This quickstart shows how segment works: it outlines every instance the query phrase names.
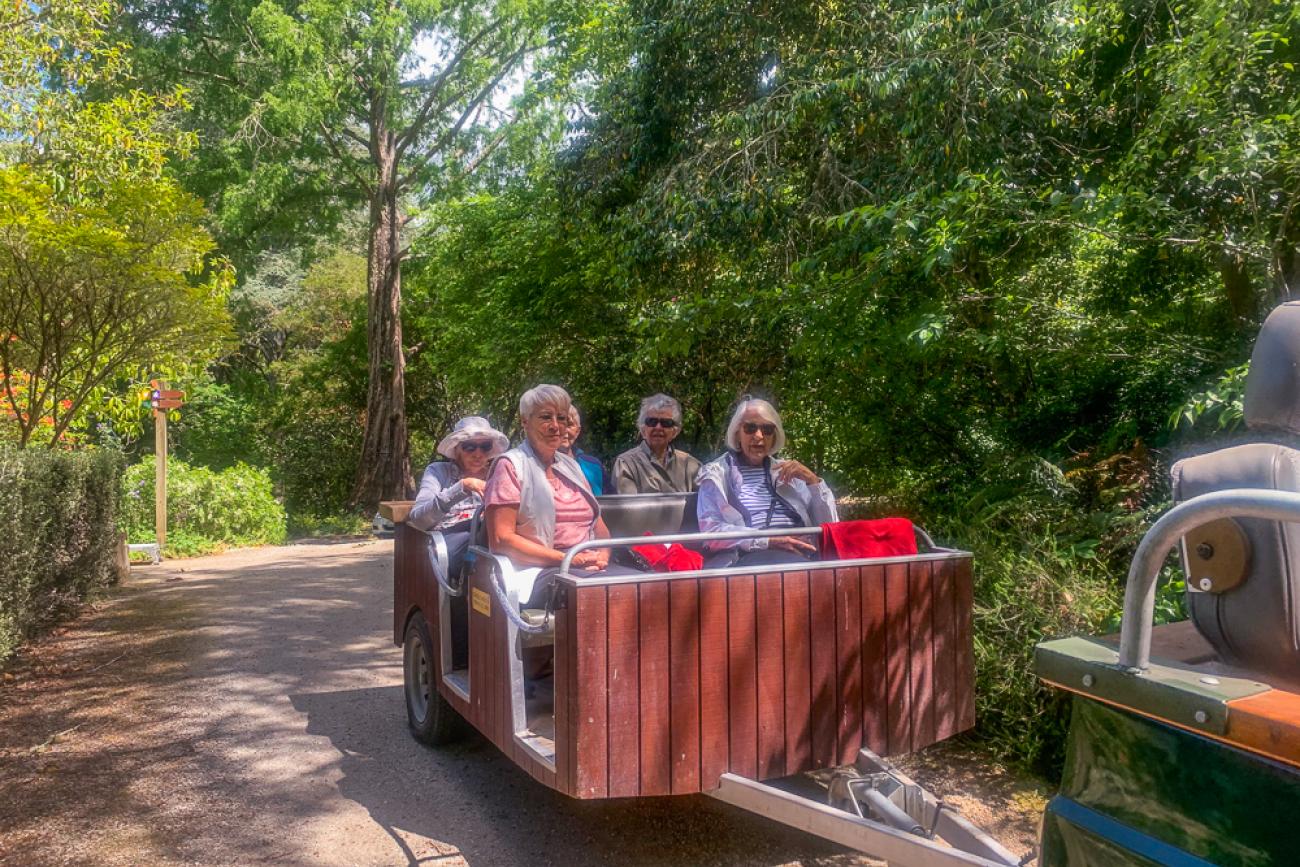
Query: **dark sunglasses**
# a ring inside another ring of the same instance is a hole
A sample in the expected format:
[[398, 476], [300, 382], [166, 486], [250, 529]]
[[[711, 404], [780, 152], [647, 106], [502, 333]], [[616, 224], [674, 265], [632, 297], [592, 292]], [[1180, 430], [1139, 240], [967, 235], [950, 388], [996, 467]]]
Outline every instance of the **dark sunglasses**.
[[761, 431], [765, 437], [773, 437], [776, 431], [776, 426], [771, 423], [765, 423], [743, 422], [742, 427], [745, 434], [752, 435]]
[[465, 442], [460, 444], [459, 448], [467, 453], [472, 453], [476, 451], [481, 451], [486, 454], [490, 452], [493, 446], [493, 442], [489, 441], [479, 441], [477, 442]]
[[671, 429], [678, 426], [678, 422], [670, 418], [649, 417], [644, 420], [644, 425], [648, 427], [661, 427], [667, 429]]

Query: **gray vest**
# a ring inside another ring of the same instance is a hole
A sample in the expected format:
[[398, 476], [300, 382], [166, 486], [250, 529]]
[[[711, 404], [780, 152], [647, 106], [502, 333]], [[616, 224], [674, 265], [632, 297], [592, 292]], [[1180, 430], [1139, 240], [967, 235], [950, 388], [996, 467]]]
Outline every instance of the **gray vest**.
[[[517, 532], [537, 540], [548, 547], [554, 547], [556, 512], [551, 483], [546, 479], [545, 468], [529, 443], [525, 441], [522, 445], [504, 453], [500, 458], [510, 461], [520, 485], [520, 503], [517, 520]], [[593, 510], [594, 518], [586, 536], [590, 538], [600, 514], [600, 507], [578, 463], [570, 456], [556, 451], [553, 467], [556, 473], [574, 484], [588, 500]]]

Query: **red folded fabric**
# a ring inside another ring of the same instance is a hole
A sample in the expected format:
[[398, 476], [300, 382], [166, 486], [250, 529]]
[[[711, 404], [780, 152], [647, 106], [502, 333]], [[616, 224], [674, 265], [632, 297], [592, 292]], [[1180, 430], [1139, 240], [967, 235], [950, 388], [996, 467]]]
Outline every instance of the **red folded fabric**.
[[674, 544], [669, 547], [666, 555], [659, 563], [655, 564], [656, 571], [673, 572], [690, 571], [702, 569], [704, 560], [701, 553], [686, 548], [678, 544]]
[[647, 544], [634, 546], [630, 549], [644, 558], [651, 567], [656, 567], [667, 555], [669, 550], [668, 547], [662, 544]]
[[703, 557], [700, 553], [687, 549], [680, 545], [647, 544], [645, 545], [633, 546], [632, 550], [644, 558], [656, 572], [668, 572], [691, 571], [703, 568]]
[[918, 551], [912, 522], [904, 518], [886, 518], [882, 519], [837, 522], [823, 524], [823, 556], [830, 558], [848, 559], [915, 555]]

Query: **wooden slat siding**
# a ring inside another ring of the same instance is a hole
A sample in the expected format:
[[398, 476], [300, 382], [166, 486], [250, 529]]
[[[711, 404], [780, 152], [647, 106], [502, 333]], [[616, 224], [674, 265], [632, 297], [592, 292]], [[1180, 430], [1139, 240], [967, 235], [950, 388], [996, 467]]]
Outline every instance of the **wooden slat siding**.
[[640, 796], [668, 795], [671, 790], [671, 763], [669, 638], [670, 634], [668, 585], [661, 581], [651, 581], [639, 586], [640, 682]]
[[811, 691], [811, 669], [809, 605], [809, 586], [807, 572], [788, 572], [783, 577], [783, 607], [785, 715], [785, 744], [788, 773], [794, 773], [812, 768]]
[[955, 604], [954, 569], [951, 559], [933, 563], [931, 575], [932, 600], [934, 695], [934, 737], [936, 741], [944, 740], [957, 732], [956, 702], [956, 655], [954, 645]]
[[913, 749], [920, 749], [935, 742], [934, 685], [931, 564], [927, 562], [909, 563], [909, 618], [911, 645], [910, 676], [912, 707]]
[[835, 569], [836, 604], [835, 629], [837, 660], [838, 700], [836, 717], [837, 733], [837, 765], [853, 762], [862, 743], [863, 717], [863, 680], [860, 568], [856, 567]]
[[970, 557], [963, 557], [956, 561], [954, 571], [955, 593], [955, 613], [954, 646], [956, 658], [956, 714], [958, 731], [963, 731], [975, 726], [974, 682], [975, 677], [972, 622], [973, 612], [973, 583]]
[[[490, 645], [486, 637], [490, 629], [491, 619], [470, 607], [470, 691], [472, 714], [470, 721], [485, 737], [492, 738], [491, 719], [490, 684], [489, 673], [491, 662], [489, 657]], [[476, 569], [471, 580], [471, 589], [484, 589], [480, 570]]]
[[608, 589], [608, 727], [609, 797], [627, 797], [640, 795], [640, 720], [638, 590], [637, 584], [612, 585]]
[[836, 670], [837, 664], [835, 636], [835, 578], [833, 570], [817, 570], [809, 573], [810, 618], [809, 643], [810, 641], [812, 762], [814, 768], [832, 767], [838, 763], [836, 711], [838, 704]]
[[608, 718], [606, 701], [608, 686], [608, 648], [607, 637], [608, 615], [606, 587], [575, 588], [573, 628], [576, 666], [571, 706], [576, 734], [574, 750], [574, 796], [581, 798], [603, 798], [608, 796]]
[[753, 779], [757, 773], [757, 674], [754, 576], [732, 576], [727, 578], [728, 594], [728, 668], [730, 725], [729, 771]]
[[574, 587], [565, 587], [563, 595], [563, 607], [555, 613], [554, 704], [554, 713], [556, 788], [564, 794], [573, 795], [573, 747], [575, 739], [570, 713], [570, 702], [574, 672], [572, 616], [576, 602]]
[[699, 651], [700, 749], [700, 786], [704, 791], [717, 788], [720, 776], [728, 769], [730, 728], [728, 708], [729, 692], [728, 666], [729, 658], [727, 579], [722, 577], [700, 579], [698, 592], [700, 624]]
[[888, 751], [888, 697], [886, 672], [887, 654], [885, 596], [885, 569], [881, 566], [867, 566], [861, 568], [861, 589], [863, 641], [862, 647], [863, 705], [863, 745], [882, 756]]
[[700, 788], [701, 754], [700, 634], [701, 630], [698, 580], [686, 579], [672, 582], [669, 587], [669, 644], [670, 656], [669, 671], [671, 722], [670, 738], [671, 754], [671, 793], [678, 794], [698, 792]]
[[888, 711], [886, 756], [910, 752], [912, 748], [910, 685], [910, 656], [908, 586], [908, 567], [905, 563], [885, 565], [885, 604], [887, 657], [886, 674], [887, 707]]
[[785, 689], [785, 665], [783, 595], [783, 577], [781, 573], [758, 574], [755, 581], [757, 691], [757, 764], [758, 780], [786, 776]]

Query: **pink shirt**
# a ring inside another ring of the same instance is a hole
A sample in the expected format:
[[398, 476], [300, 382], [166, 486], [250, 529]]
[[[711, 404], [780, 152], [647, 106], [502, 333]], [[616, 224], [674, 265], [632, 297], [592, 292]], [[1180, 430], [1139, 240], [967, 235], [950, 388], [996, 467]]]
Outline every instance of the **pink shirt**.
[[[590, 503], [580, 490], [570, 481], [556, 474], [553, 478], [549, 478], [555, 503], [556, 518], [554, 547], [560, 551], [586, 540], [595, 515]], [[499, 460], [488, 479], [484, 495], [485, 508], [497, 505], [518, 506], [521, 501], [520, 486], [512, 464], [507, 460]]]

